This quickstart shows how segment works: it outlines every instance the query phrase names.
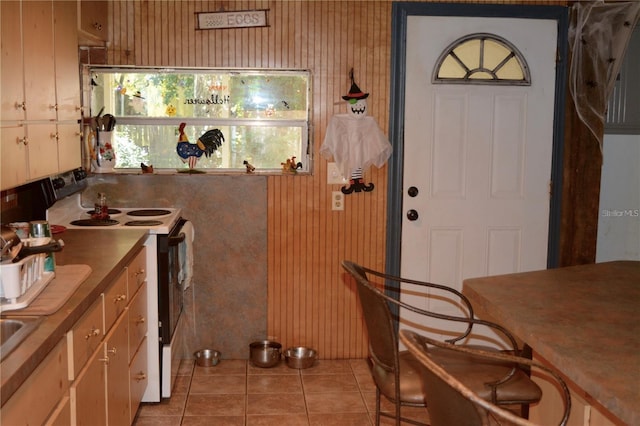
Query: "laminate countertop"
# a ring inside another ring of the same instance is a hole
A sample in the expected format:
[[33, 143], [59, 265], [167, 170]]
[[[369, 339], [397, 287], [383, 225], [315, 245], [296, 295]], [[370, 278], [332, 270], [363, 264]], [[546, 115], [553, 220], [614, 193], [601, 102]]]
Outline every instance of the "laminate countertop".
[[[55, 253], [56, 265], [84, 264], [91, 267], [92, 272], [59, 310], [51, 315], [43, 316], [40, 324], [21, 344], [0, 362], [0, 397], [2, 406], [65, 335], [106, 288], [110, 284], [115, 280], [142, 247], [148, 231], [137, 229], [109, 230], [82, 230], [67, 230], [54, 236], [54, 240], [64, 240], [63, 251]], [[2, 317], [11, 317], [11, 310], [3, 313]]]
[[616, 417], [628, 425], [640, 425], [640, 261], [618, 261], [464, 280], [463, 292], [478, 309], [509, 329], [543, 358]]

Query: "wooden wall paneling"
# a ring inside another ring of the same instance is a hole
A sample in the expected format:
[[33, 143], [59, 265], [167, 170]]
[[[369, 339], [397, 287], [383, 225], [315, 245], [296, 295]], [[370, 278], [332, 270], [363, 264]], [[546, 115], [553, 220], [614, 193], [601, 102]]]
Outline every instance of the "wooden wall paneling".
[[[262, 1], [225, 2], [215, 1], [147, 1], [122, 0], [111, 2], [113, 29], [108, 61], [113, 64], [132, 64], [144, 66], [235, 67], [305, 68], [313, 72], [312, 101], [313, 122], [311, 131], [314, 163], [312, 176], [268, 176], [267, 181], [268, 272], [266, 279], [268, 288], [267, 313], [267, 335], [280, 341], [284, 345], [308, 345], [318, 349], [322, 358], [364, 357], [367, 353], [367, 338], [353, 285], [343, 274], [340, 263], [345, 257], [379, 269], [384, 267], [384, 250], [386, 214], [386, 167], [366, 171], [365, 178], [377, 185], [372, 193], [357, 193], [346, 196], [346, 209], [340, 212], [331, 210], [331, 192], [341, 187], [326, 184], [327, 161], [318, 154], [328, 122], [334, 114], [346, 112], [346, 106], [341, 97], [349, 88], [348, 71], [353, 66], [357, 84], [369, 94], [369, 114], [374, 116], [385, 133], [387, 128], [390, 55], [390, 1], [365, 2], [315, 1], [302, 2]], [[269, 9], [269, 27], [251, 29], [195, 30], [195, 12], [221, 10]]]

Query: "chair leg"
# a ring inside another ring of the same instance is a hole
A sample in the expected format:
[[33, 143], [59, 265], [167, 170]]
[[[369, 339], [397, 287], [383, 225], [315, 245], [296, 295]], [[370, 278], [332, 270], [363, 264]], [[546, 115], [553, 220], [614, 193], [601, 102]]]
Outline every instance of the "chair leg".
[[380, 425], [380, 391], [376, 386], [376, 399], [375, 418], [375, 425], [378, 426]]

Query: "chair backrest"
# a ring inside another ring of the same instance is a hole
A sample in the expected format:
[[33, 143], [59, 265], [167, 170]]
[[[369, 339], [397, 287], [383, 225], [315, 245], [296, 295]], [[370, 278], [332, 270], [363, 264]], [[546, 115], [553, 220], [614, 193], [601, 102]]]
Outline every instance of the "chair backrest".
[[[466, 328], [460, 332], [447, 331], [453, 335], [445, 341], [451, 343], [462, 342], [470, 336], [474, 325], [487, 327], [504, 337], [506, 342], [510, 345], [509, 349], [516, 354], [521, 354], [516, 339], [506, 328], [499, 324], [475, 318], [471, 303], [465, 295], [453, 288], [443, 285], [394, 276], [367, 268], [346, 260], [341, 264], [355, 279], [358, 284], [358, 293], [364, 293], [369, 294], [367, 300], [376, 300], [380, 310], [384, 306], [389, 314], [389, 318], [393, 318], [389, 306], [394, 305], [400, 309], [404, 308], [420, 315], [459, 324], [465, 324]], [[457, 304], [466, 310], [468, 316], [455, 316], [419, 308], [402, 301], [397, 297], [392, 297], [379, 290], [376, 286], [369, 281], [368, 274], [385, 280], [385, 285], [389, 282], [396, 292], [401, 291], [401, 284], [410, 284], [424, 289], [428, 289], [429, 293], [422, 293], [427, 297], [433, 297], [432, 291], [442, 292], [437, 298], [445, 298], [451, 300], [453, 304]], [[391, 327], [397, 344], [397, 328], [392, 320]], [[376, 325], [370, 324], [365, 312], [365, 319], [369, 330], [374, 330]], [[372, 313], [373, 318], [377, 318]]]
[[349, 261], [344, 261], [342, 264], [345, 270], [351, 274], [355, 279], [365, 322], [369, 335], [370, 354], [376, 363], [390, 372], [398, 368], [398, 338], [392, 315], [385, 299], [378, 290], [369, 285], [366, 273], [359, 265]]
[[564, 415], [559, 424], [564, 426], [568, 420], [571, 405], [570, 396], [567, 386], [557, 374], [547, 368], [528, 359], [502, 354], [493, 354], [439, 342], [410, 330], [404, 329], [399, 332], [401, 340], [424, 367], [426, 367], [423, 379], [427, 387], [426, 400], [429, 412], [430, 421], [432, 426], [464, 425], [469, 426], [502, 425], [535, 426], [535, 424], [491, 403], [480, 397], [434, 361], [430, 354], [429, 345], [464, 352], [478, 357], [478, 362], [489, 359], [497, 359], [508, 360], [530, 366], [541, 368], [550, 373], [558, 382], [563, 392], [565, 407]]

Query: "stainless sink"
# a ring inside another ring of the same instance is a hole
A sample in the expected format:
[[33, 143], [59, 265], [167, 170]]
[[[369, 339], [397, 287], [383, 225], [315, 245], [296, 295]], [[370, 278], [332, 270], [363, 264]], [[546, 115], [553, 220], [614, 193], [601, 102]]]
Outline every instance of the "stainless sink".
[[41, 317], [2, 317], [0, 320], [0, 360], [4, 359], [7, 355], [17, 347], [32, 331], [36, 329], [41, 321]]

